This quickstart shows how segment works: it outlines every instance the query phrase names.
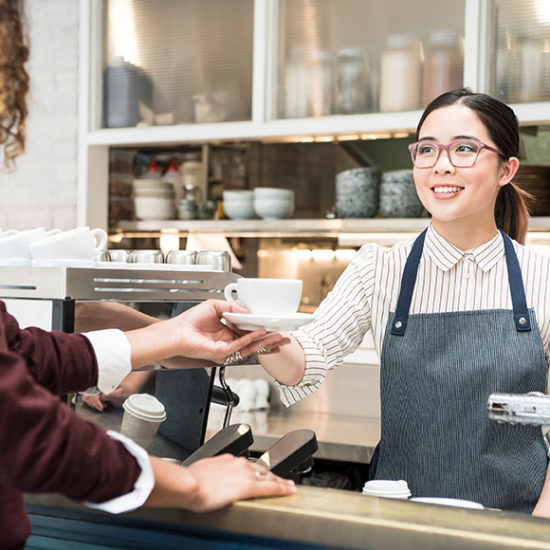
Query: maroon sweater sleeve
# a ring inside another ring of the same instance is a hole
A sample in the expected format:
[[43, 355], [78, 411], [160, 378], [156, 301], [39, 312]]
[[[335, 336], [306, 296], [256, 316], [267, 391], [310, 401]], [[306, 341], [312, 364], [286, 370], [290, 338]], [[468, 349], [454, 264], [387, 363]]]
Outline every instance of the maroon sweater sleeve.
[[[32, 377], [22, 356], [9, 349], [7, 334], [8, 330], [0, 318], [0, 478], [3, 483], [17, 490], [28, 492], [59, 492], [73, 499], [99, 502], [116, 497], [131, 491], [141, 471], [135, 459], [126, 450], [122, 444], [112, 439], [98, 425], [80, 418], [57, 398], [36, 381], [61, 379], [62, 383], [53, 385], [63, 388], [65, 378], [77, 378], [63, 373], [67, 366], [61, 367], [56, 361], [63, 361], [63, 355], [57, 352], [65, 346], [56, 346], [57, 338], [50, 339], [46, 345], [39, 341], [30, 355], [35, 362]], [[90, 368], [91, 363], [89, 346], [79, 340], [75, 340], [79, 345], [72, 344], [70, 357], [79, 356], [78, 347], [83, 357], [83, 362]], [[45, 365], [54, 370], [63, 370], [61, 375], [48, 376]], [[85, 378], [84, 386], [95, 379], [96, 374]], [[38, 365], [39, 358], [44, 360], [44, 365]]]
[[80, 391], [96, 385], [98, 373], [96, 357], [90, 342], [86, 337], [79, 334], [69, 334], [55, 331], [49, 332], [33, 327], [25, 329], [20, 328], [15, 318], [7, 313], [5, 304], [0, 301], [0, 323], [4, 325], [7, 348], [19, 355], [24, 359], [28, 371], [39, 384], [56, 394]]

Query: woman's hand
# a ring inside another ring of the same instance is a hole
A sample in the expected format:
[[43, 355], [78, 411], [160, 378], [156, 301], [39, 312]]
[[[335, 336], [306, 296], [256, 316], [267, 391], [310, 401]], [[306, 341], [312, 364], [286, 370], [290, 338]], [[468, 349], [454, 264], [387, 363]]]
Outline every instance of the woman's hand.
[[206, 512], [221, 508], [238, 500], [256, 497], [291, 495], [296, 492], [295, 482], [278, 477], [243, 457], [235, 457], [228, 454], [200, 460], [186, 468], [167, 462], [155, 457], [150, 457], [155, 477], [155, 486], [145, 505], [163, 507], [182, 507], [195, 512]]
[[99, 393], [88, 395], [83, 393], [82, 399], [85, 404], [101, 412], [104, 410], [107, 403], [111, 403], [115, 407], [121, 407], [125, 400], [131, 395], [136, 393], [140, 393], [143, 387], [153, 375], [153, 371], [144, 371], [142, 372], [133, 372], [126, 376], [115, 390], [109, 394]]

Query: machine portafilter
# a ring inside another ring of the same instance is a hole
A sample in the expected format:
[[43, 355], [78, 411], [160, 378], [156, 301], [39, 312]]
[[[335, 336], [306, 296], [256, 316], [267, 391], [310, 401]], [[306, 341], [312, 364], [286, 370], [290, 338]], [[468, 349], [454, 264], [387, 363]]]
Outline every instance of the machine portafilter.
[[492, 393], [488, 399], [488, 415], [491, 420], [502, 423], [517, 424], [535, 426], [550, 425], [550, 396], [539, 392], [531, 392], [524, 394]]

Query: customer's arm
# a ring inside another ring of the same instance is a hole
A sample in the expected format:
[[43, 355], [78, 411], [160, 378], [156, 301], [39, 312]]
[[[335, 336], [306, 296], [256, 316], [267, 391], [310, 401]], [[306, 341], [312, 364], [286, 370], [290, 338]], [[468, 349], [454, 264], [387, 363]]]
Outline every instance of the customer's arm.
[[82, 419], [41, 386], [37, 384], [29, 374], [22, 358], [7, 349], [3, 327], [0, 323], [0, 419], [0, 471], [9, 476], [8, 485], [23, 492], [57, 492], [73, 499], [101, 503], [97, 506], [109, 511], [122, 512], [131, 510], [147, 502], [151, 506], [177, 506], [196, 511], [204, 511], [223, 506], [237, 499], [257, 496], [291, 494], [295, 491], [293, 484], [274, 477], [267, 480], [256, 474], [262, 468], [241, 458], [222, 456], [198, 462], [188, 469], [148, 456], [144, 450], [130, 442], [121, 442], [119, 434], [107, 435], [97, 424]]
[[[293, 482], [266, 472], [263, 468], [244, 458], [226, 454], [198, 461], [186, 468], [167, 462], [155, 457], [150, 457], [155, 480], [155, 485], [144, 506], [153, 507], [180, 507], [197, 512], [205, 512], [223, 507], [237, 500], [266, 496], [291, 495], [297, 491]], [[261, 476], [255, 473], [260, 472]]]

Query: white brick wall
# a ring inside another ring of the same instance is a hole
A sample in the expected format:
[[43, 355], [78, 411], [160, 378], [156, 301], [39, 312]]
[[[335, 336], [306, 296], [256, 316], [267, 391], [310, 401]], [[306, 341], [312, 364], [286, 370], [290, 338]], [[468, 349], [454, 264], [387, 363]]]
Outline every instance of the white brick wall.
[[78, 121], [78, 44], [79, 2], [75, 0], [26, 0], [30, 45], [30, 57], [27, 67], [30, 77], [29, 117], [27, 123], [27, 153], [17, 160], [16, 168], [13, 173], [6, 173], [5, 169], [0, 169], [0, 229], [15, 228], [22, 229], [39, 226], [66, 229], [76, 225], [77, 147]]

